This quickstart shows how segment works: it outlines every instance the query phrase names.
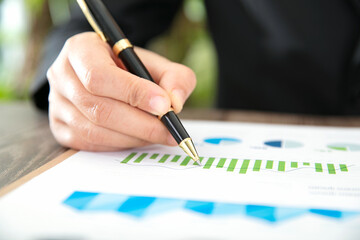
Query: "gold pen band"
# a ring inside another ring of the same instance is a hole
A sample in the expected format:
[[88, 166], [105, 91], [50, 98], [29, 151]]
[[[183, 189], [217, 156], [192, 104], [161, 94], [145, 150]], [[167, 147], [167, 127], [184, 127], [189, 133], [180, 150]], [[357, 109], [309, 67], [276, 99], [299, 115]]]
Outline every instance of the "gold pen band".
[[123, 38], [125, 39], [122, 39], [115, 43], [113, 47], [113, 51], [117, 57], [119, 54], [119, 53], [128, 48], [132, 48], [133, 46], [127, 38]]
[[[166, 113], [162, 115], [158, 115], [158, 119], [161, 120], [161, 119]], [[167, 113], [171, 111], [173, 111], [175, 110], [171, 107], [168, 111]]]

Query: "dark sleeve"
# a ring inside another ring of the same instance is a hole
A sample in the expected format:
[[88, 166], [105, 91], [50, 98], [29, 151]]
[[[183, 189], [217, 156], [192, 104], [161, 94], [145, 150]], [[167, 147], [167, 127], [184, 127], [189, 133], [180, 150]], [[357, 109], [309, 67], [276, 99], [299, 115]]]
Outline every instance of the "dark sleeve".
[[[358, 36], [357, 41], [357, 43], [354, 48], [353, 55], [349, 63], [348, 80], [347, 86], [346, 93], [349, 98], [349, 102], [351, 102], [346, 106], [350, 109], [347, 110], [349, 114], [357, 114], [355, 109], [360, 109], [360, 36]], [[360, 18], [360, 1], [354, 0], [351, 1], [358, 17], [359, 16]]]
[[[180, 6], [183, 0], [104, 0], [104, 2], [119, 25], [133, 44], [139, 46], [144, 47], [149, 40], [167, 30], [171, 24], [176, 12]], [[45, 42], [42, 55], [42, 59], [39, 66], [32, 86], [30, 90], [32, 100], [39, 109], [48, 110], [48, 101], [49, 85], [46, 77], [46, 73], [48, 69], [55, 60], [60, 52], [65, 42], [68, 38], [82, 32], [93, 31], [77, 5], [74, 5], [71, 14], [70, 20], [66, 23], [52, 30]]]

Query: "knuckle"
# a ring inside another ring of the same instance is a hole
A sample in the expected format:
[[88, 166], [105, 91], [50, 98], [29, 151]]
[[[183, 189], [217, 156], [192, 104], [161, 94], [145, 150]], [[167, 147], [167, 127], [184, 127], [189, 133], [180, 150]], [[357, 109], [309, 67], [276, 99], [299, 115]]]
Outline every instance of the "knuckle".
[[52, 133], [54, 137], [59, 144], [63, 146], [68, 147], [74, 148], [78, 143], [78, 140], [75, 133], [69, 129], [64, 130], [60, 130], [58, 126], [57, 125], [59, 124], [56, 120], [52, 122], [50, 126], [51, 126]]
[[183, 66], [181, 70], [182, 74], [184, 78], [185, 79], [186, 79], [189, 85], [189, 88], [194, 89], [196, 85], [196, 76], [193, 70], [188, 67], [184, 66]]
[[55, 75], [54, 70], [52, 65], [47, 71], [46, 74], [46, 76], [50, 85], [52, 84], [55, 78]]
[[84, 82], [83, 84], [86, 89], [91, 93], [94, 94], [97, 92], [99, 85], [99, 78], [95, 75], [98, 75], [95, 73], [97, 73], [96, 69], [92, 68], [88, 68], [86, 72], [84, 78]]
[[104, 141], [103, 136], [99, 130], [90, 124], [86, 124], [83, 129], [82, 131], [82, 135], [87, 142], [93, 144], [100, 144]]
[[68, 111], [63, 113], [63, 121], [69, 126], [74, 129], [78, 128], [82, 124], [78, 117], [74, 114], [74, 111]]
[[139, 107], [144, 98], [144, 95], [142, 89], [141, 90], [142, 85], [137, 81], [129, 81], [128, 87], [127, 91], [124, 91], [127, 93], [127, 97], [126, 99], [127, 103], [134, 107]]
[[104, 102], [98, 102], [94, 104], [93, 105], [90, 109], [90, 116], [91, 114], [90, 120], [94, 123], [98, 125], [106, 125], [112, 113], [112, 108]]
[[64, 45], [64, 49], [71, 49], [75, 44], [76, 46], [78, 35], [75, 35], [71, 37], [66, 40]]
[[80, 33], [72, 36], [67, 39], [64, 45], [64, 49], [75, 49], [79, 46], [83, 46], [84, 45], [84, 41], [88, 42], [89, 41], [99, 41], [99, 38], [95, 32], [83, 32], [85, 33]]
[[60, 144], [67, 147], [76, 148], [77, 145], [79, 145], [79, 142], [76, 136], [77, 135], [72, 132], [68, 132], [70, 133], [65, 134], [61, 137], [58, 138], [60, 139], [57, 139]]

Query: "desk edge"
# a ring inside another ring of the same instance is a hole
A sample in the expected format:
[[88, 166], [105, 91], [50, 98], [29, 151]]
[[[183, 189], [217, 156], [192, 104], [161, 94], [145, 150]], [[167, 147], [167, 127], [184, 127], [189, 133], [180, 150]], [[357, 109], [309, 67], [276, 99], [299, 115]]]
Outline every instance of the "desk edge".
[[69, 150], [50, 161], [37, 169], [24, 176], [12, 183], [0, 189], [0, 197], [2, 197], [14, 190], [35, 177], [48, 170], [60, 163], [71, 156], [78, 152], [78, 151], [69, 149], [71, 150]]

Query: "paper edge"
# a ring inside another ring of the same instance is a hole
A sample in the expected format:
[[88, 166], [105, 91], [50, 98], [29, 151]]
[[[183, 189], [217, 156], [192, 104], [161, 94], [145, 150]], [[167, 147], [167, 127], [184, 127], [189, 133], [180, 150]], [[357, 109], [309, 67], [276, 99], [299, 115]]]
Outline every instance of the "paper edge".
[[2, 197], [14, 190], [35, 177], [48, 170], [65, 160], [73, 155], [78, 152], [78, 151], [70, 149], [47, 163], [38, 168], [24, 176], [19, 179], [0, 189], [0, 197]]

